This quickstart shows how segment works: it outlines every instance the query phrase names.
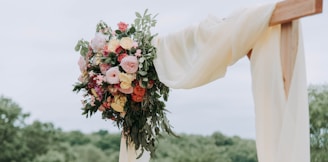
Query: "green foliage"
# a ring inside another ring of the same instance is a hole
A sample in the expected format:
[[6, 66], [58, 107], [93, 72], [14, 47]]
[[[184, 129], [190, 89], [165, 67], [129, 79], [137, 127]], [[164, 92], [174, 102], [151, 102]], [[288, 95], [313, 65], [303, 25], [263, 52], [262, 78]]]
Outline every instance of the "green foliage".
[[321, 162], [328, 159], [328, 153], [327, 155], [328, 149], [328, 85], [319, 85], [313, 86], [314, 85], [310, 86], [308, 90], [309, 96], [310, 120], [310, 129], [311, 151], [311, 161], [314, 162]]
[[211, 136], [189, 135], [183, 134], [178, 138], [167, 136], [160, 140], [160, 144], [155, 157], [151, 162], [172, 162], [170, 161], [179, 162], [202, 162], [206, 161], [215, 162], [256, 162], [257, 160], [255, 145], [254, 140], [248, 140], [242, 139], [238, 137], [228, 137], [218, 132], [214, 132]]
[[78, 131], [72, 131], [68, 133], [63, 133], [63, 135], [62, 135], [64, 139], [62, 140], [64, 140], [70, 144], [72, 146], [80, 145], [84, 145], [88, 143], [90, 143], [90, 138], [86, 136], [82, 132]]
[[[75, 131], [63, 132], [59, 129], [55, 129], [51, 123], [42, 123], [36, 120], [31, 124], [25, 124], [25, 120], [28, 114], [24, 114], [19, 106], [9, 99], [1, 97], [0, 100], [0, 127], [1, 131], [0, 150], [0, 161], [9, 162], [89, 162], [118, 161], [119, 157], [120, 143], [121, 135], [117, 133], [113, 134], [105, 130], [101, 130], [90, 134], [86, 134], [79, 131]], [[210, 136], [190, 135], [183, 134], [178, 138], [172, 136], [166, 135], [158, 141], [159, 143], [155, 157], [151, 162], [202, 162], [207, 161], [216, 162], [216, 161], [223, 162], [252, 162], [256, 161], [256, 154], [254, 140], [244, 140], [238, 137], [228, 137], [218, 132]]]
[[31, 161], [37, 156], [46, 153], [49, 148], [49, 145], [55, 138], [54, 134], [55, 130], [52, 124], [48, 123], [43, 123], [36, 121], [29, 125], [25, 124], [25, 119], [30, 115], [22, 112], [20, 107], [10, 99], [2, 97], [0, 97], [0, 153], [0, 161], [11, 162], [24, 162]]
[[79, 51], [81, 56], [86, 56], [87, 52], [88, 54], [89, 48], [89, 42], [82, 39], [80, 40], [79, 40], [75, 47], [75, 51], [79, 52], [77, 51]]
[[[116, 133], [114, 134], [104, 130], [88, 134], [78, 131], [74, 131], [64, 132], [59, 129], [55, 129], [53, 124], [36, 121], [26, 125], [25, 121], [30, 114], [23, 113], [20, 107], [10, 99], [4, 97], [0, 97], [0, 161], [7, 162], [89, 162], [118, 161], [121, 134]], [[178, 138], [176, 137], [165, 135], [160, 138], [155, 156], [150, 162], [215, 162], [256, 162], [257, 160], [255, 145], [255, 140], [250, 140], [242, 139], [236, 136], [228, 137], [218, 131], [209, 136], [180, 134]], [[322, 162], [328, 159], [327, 155], [328, 149], [328, 85], [309, 86], [310, 125], [311, 141], [311, 162]]]
[[98, 162], [113, 161], [109, 159], [108, 160], [107, 156], [102, 150], [91, 144], [85, 144], [87, 145], [83, 145], [83, 147], [77, 147], [74, 149], [78, 156], [78, 162]]
[[[99, 138], [95, 141], [94, 140], [94, 145], [102, 150], [107, 150], [116, 151], [120, 149], [120, 143], [121, 135], [119, 134], [108, 134], [104, 135], [98, 134]], [[96, 135], [97, 135], [97, 133], [95, 134]]]

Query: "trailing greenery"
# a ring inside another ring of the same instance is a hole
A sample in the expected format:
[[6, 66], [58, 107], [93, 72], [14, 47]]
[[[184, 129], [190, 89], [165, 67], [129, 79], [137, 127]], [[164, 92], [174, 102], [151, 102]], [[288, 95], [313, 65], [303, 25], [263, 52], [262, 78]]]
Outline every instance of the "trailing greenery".
[[[73, 91], [83, 93], [83, 115], [91, 116], [97, 112], [102, 114], [103, 119], [108, 119], [113, 120], [114, 124], [122, 129], [122, 134], [126, 136], [127, 141], [134, 144], [135, 149], [141, 149], [141, 155], [144, 150], [150, 151], [152, 158], [155, 152], [158, 137], [165, 133], [174, 135], [166, 116], [165, 101], [167, 101], [169, 93], [169, 88], [159, 80], [153, 61], [156, 57], [156, 47], [151, 44], [152, 40], [158, 34], [152, 34], [150, 30], [156, 25], [156, 16], [149, 13], [147, 9], [143, 14], [136, 12], [136, 18], [133, 24], [129, 25], [123, 22], [118, 23], [118, 29], [114, 30], [104, 22], [102, 21], [97, 25], [95, 38], [90, 41], [80, 40], [74, 48], [81, 56], [79, 62], [81, 73], [79, 80], [74, 86]], [[127, 145], [130, 147], [134, 145]]]

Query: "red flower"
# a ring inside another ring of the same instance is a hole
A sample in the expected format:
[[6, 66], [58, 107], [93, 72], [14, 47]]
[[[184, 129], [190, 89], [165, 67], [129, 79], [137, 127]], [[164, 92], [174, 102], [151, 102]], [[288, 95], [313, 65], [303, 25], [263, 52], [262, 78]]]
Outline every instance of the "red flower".
[[120, 31], [125, 32], [128, 26], [129, 25], [123, 22], [120, 22], [117, 24]]
[[123, 54], [119, 54], [118, 59], [117, 57], [118, 62], [122, 62], [120, 61], [125, 57], [129, 55], [125, 53], [121, 53]]
[[117, 48], [116, 47], [115, 53], [118, 54], [126, 53], [125, 49], [120, 46]]
[[136, 95], [143, 97], [145, 95], [146, 89], [142, 87], [138, 84], [136, 84], [136, 86], [134, 88], [133, 93]]
[[143, 100], [143, 96], [135, 95], [137, 94], [132, 94], [132, 100], [135, 102], [142, 102]]

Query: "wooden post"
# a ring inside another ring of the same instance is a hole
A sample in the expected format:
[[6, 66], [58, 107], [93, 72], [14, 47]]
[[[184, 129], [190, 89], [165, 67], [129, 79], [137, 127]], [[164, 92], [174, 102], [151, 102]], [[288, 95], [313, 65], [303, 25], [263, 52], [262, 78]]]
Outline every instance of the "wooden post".
[[[284, 85], [286, 98], [288, 98], [288, 94], [292, 77], [297, 52], [298, 42], [298, 25], [295, 24], [298, 23], [297, 19], [307, 16], [317, 14], [322, 12], [322, 8], [323, 2], [322, 0], [287, 0], [277, 3], [275, 10], [273, 12], [270, 22], [270, 26], [281, 24], [281, 59], [283, 75], [282, 77], [284, 81]], [[251, 49], [247, 55], [250, 58], [252, 50]]]
[[288, 94], [293, 74], [294, 67], [296, 59], [298, 48], [298, 32], [299, 32], [297, 23], [299, 22], [295, 19], [294, 21], [281, 24], [281, 35], [280, 50], [282, 67], [283, 75], [282, 77], [284, 82], [284, 86], [286, 98], [288, 98]]

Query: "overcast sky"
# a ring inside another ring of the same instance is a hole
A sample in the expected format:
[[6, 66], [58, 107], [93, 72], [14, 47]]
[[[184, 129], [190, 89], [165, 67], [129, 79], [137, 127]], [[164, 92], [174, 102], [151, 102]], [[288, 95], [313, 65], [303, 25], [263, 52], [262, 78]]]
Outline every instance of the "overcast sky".
[[[67, 130], [80, 130], [86, 132], [96, 131], [100, 129], [105, 129], [111, 132], [118, 132], [117, 128], [113, 126], [112, 122], [101, 120], [99, 114], [87, 119], [81, 115], [81, 96], [72, 92], [73, 85], [77, 80], [80, 72], [76, 63], [80, 55], [73, 50], [78, 39], [91, 40], [94, 36], [96, 24], [102, 19], [115, 28], [118, 21], [132, 22], [135, 17], [134, 11], [143, 12], [147, 7], [151, 13], [158, 13], [158, 22], [155, 31], [161, 34], [173, 32], [198, 22], [210, 14], [220, 17], [224, 17], [241, 8], [263, 3], [274, 2], [274, 0], [204, 0], [196, 2], [192, 1], [164, 0], [121, 0], [117, 1], [107, 0], [56, 0], [51, 1], [41, 0], [0, 0], [0, 87], [0, 94], [11, 98], [21, 106], [24, 112], [31, 113], [31, 120], [40, 120], [44, 122], [53, 122], [55, 126]], [[190, 90], [172, 90], [167, 107], [170, 112], [168, 117], [176, 132], [209, 135], [216, 131], [229, 135], [236, 135], [248, 138], [255, 138], [253, 98], [251, 90], [250, 65], [248, 60], [244, 58], [229, 68], [226, 77], [205, 86]], [[327, 16], [328, 6], [324, 3], [324, 13], [316, 16], [307, 17], [302, 20], [306, 58], [308, 84], [320, 84], [328, 82], [328, 14]]]

